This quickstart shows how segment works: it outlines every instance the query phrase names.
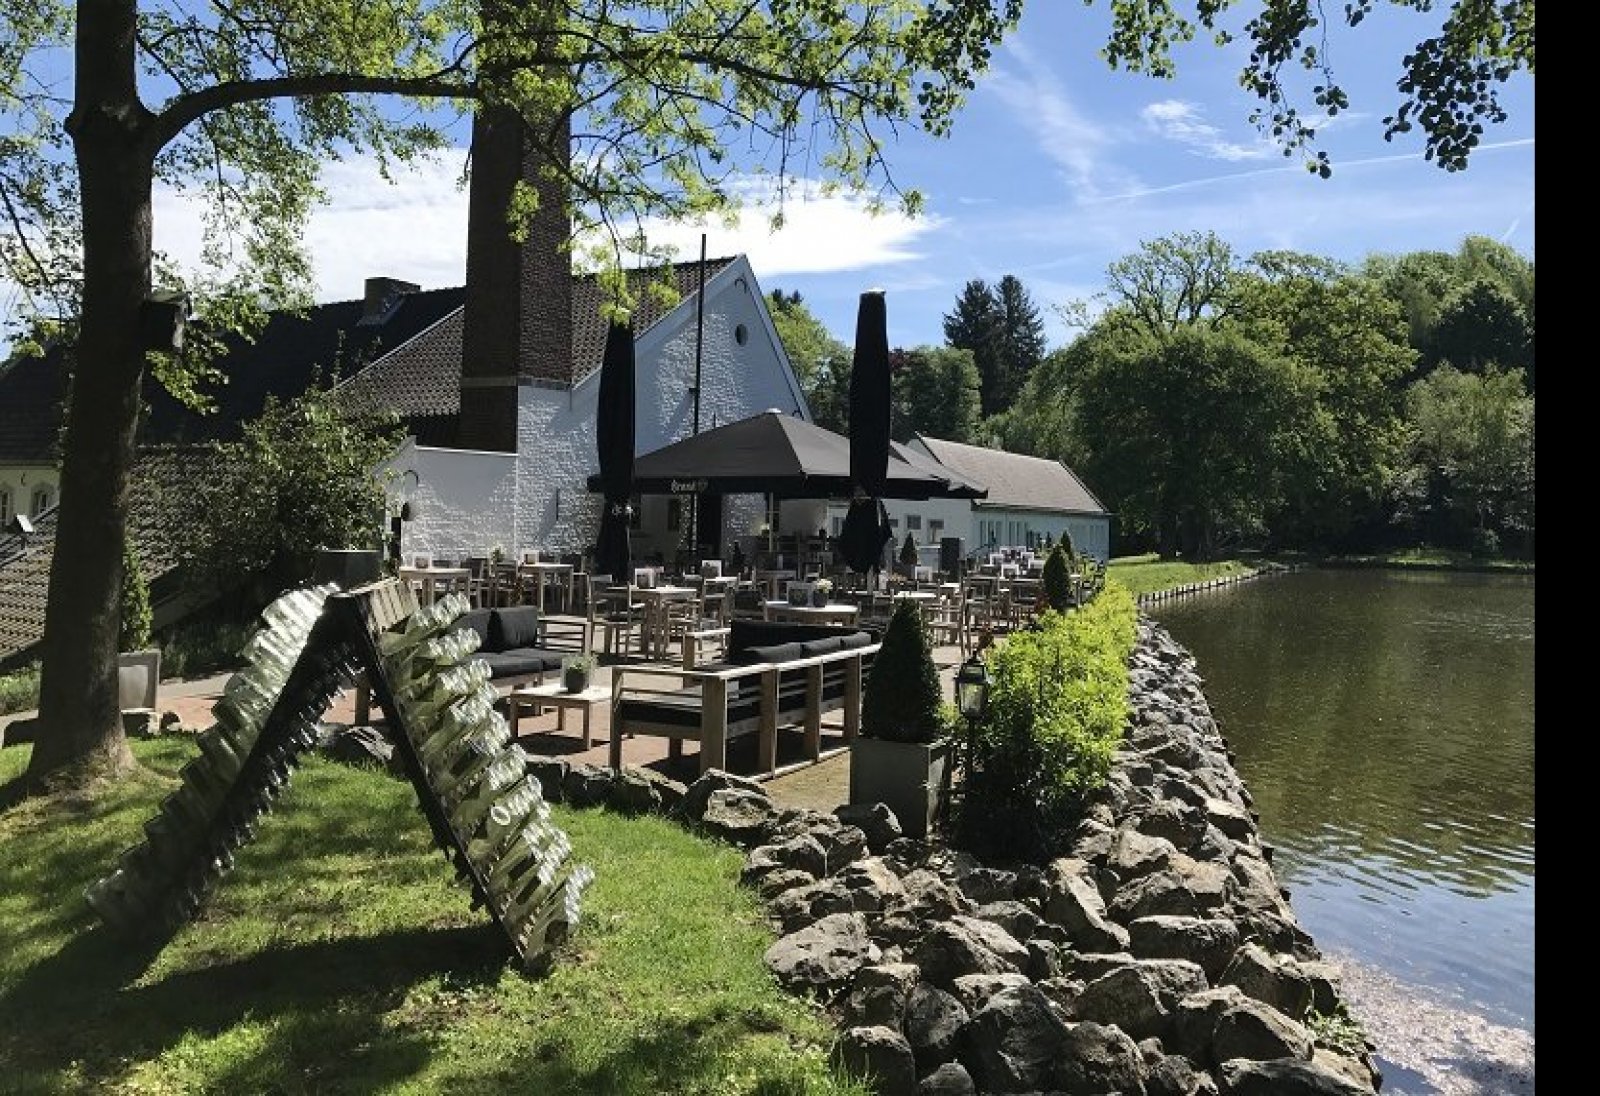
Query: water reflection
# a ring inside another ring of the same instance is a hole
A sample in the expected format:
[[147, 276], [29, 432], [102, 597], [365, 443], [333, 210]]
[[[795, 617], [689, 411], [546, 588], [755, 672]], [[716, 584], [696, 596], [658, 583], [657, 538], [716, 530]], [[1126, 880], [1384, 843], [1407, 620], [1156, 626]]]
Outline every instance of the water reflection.
[[1293, 892], [1296, 910], [1320, 944], [1337, 944], [1386, 968], [1479, 1003], [1503, 1020], [1531, 1022], [1534, 823], [1533, 752], [1533, 581], [1531, 577], [1328, 571], [1292, 574], [1156, 607], [1156, 615], [1196, 654], [1210, 697], [1261, 812], [1265, 837], [1281, 846], [1277, 872]]

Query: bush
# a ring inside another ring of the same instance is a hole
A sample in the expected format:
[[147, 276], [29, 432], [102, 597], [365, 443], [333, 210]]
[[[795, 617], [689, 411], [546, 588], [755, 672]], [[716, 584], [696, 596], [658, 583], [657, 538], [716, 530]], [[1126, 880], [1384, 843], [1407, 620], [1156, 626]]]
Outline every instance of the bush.
[[1050, 552], [1043, 568], [1042, 583], [1044, 598], [1049, 608], [1059, 612], [1065, 612], [1071, 605], [1071, 592], [1070, 563], [1067, 552], [1061, 544], [1057, 544]]
[[920, 609], [911, 599], [899, 599], [868, 675], [863, 696], [860, 732], [863, 736], [893, 741], [929, 743], [941, 738], [946, 724], [939, 679]]
[[1479, 527], [1472, 529], [1469, 535], [1469, 547], [1470, 555], [1476, 559], [1489, 558], [1499, 556], [1501, 549], [1500, 538], [1493, 529]]
[[899, 554], [899, 563], [908, 568], [917, 566], [919, 559], [919, 554], [912, 534], [908, 532], [902, 544]]
[[152, 616], [148, 585], [143, 576], [139, 556], [131, 537], [124, 536], [119, 636], [119, 650], [126, 652], [141, 650], [149, 646], [151, 638]]
[[40, 680], [40, 666], [36, 663], [0, 676], [0, 715], [32, 710], [38, 708]]
[[1131, 593], [1113, 580], [1093, 602], [1071, 615], [1045, 611], [1037, 631], [1015, 632], [994, 649], [989, 660], [994, 679], [987, 712], [975, 729], [956, 831], [958, 844], [982, 856], [1044, 860], [1053, 854], [1080, 813], [1084, 795], [1105, 782], [1127, 718], [1127, 660], [1135, 642], [1137, 613]]

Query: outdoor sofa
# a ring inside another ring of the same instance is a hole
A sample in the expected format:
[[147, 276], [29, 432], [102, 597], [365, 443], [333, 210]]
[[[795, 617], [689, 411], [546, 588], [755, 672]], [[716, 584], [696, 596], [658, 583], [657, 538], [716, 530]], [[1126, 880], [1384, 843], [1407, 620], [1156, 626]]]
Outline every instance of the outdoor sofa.
[[622, 736], [638, 734], [668, 737], [670, 757], [679, 757], [684, 740], [700, 744], [700, 771], [725, 767], [728, 741], [749, 734], [758, 735], [758, 768], [766, 775], [777, 770], [777, 730], [797, 726], [803, 730], [805, 756], [812, 761], [821, 758], [821, 719], [826, 712], [842, 711], [844, 740], [853, 740], [859, 726], [864, 675], [879, 648], [878, 635], [868, 630], [805, 623], [734, 620], [729, 627], [727, 658], [688, 669], [641, 666], [618, 667], [613, 676], [610, 764], [620, 769]]

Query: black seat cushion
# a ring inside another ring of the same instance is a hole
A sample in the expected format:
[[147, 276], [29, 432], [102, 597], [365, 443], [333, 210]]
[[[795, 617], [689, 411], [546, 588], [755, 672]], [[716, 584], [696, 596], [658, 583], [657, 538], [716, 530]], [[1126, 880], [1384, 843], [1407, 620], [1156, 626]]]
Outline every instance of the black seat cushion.
[[751, 646], [732, 651], [732, 661], [742, 665], [749, 665], [759, 663], [779, 663], [793, 661], [802, 657], [802, 644], [798, 642]]
[[560, 669], [564, 656], [559, 653], [530, 648], [520, 648], [513, 651], [480, 653], [479, 657], [489, 664], [492, 680], [540, 673]]
[[[699, 727], [703, 710], [700, 687], [690, 687], [674, 691], [644, 696], [625, 696], [618, 703], [618, 715], [620, 719], [688, 727]], [[730, 696], [728, 700], [728, 721], [732, 723], [754, 718], [759, 714], [760, 706], [759, 692], [752, 695]]]
[[469, 610], [456, 619], [454, 629], [468, 628], [477, 633], [480, 641], [479, 650], [493, 650], [490, 644], [491, 616], [493, 610], [487, 609]]
[[830, 636], [828, 637], [803, 641], [800, 645], [803, 656], [810, 656], [834, 653], [842, 649], [844, 636]]
[[488, 639], [491, 649], [504, 652], [520, 648], [535, 647], [540, 640], [539, 609], [533, 606], [518, 606], [492, 610]]

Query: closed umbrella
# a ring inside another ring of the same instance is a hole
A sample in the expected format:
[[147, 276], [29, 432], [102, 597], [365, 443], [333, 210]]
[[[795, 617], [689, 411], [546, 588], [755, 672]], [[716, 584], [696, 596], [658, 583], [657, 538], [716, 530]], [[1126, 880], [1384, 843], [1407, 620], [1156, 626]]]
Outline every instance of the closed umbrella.
[[594, 562], [595, 574], [610, 574], [617, 582], [626, 582], [631, 572], [631, 548], [629, 536], [629, 503], [633, 489], [635, 433], [635, 348], [631, 322], [610, 321], [599, 384], [596, 429], [599, 471], [604, 504]]
[[890, 375], [885, 302], [883, 292], [875, 289], [860, 295], [849, 399], [850, 474], [855, 492], [840, 535], [840, 548], [850, 569], [864, 574], [881, 565], [883, 546], [892, 536], [885, 508], [880, 500], [885, 491], [890, 449]]

